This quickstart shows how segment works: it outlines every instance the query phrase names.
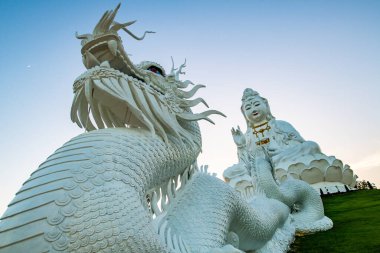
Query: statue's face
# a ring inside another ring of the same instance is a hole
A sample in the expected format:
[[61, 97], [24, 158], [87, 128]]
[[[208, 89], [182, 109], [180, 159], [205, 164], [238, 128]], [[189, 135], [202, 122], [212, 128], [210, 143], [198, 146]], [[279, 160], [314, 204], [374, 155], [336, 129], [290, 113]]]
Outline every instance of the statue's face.
[[266, 120], [266, 117], [268, 113], [267, 108], [265, 103], [261, 98], [257, 97], [253, 97], [253, 98], [247, 100], [243, 105], [243, 112], [247, 120], [251, 123], [255, 124], [260, 123]]

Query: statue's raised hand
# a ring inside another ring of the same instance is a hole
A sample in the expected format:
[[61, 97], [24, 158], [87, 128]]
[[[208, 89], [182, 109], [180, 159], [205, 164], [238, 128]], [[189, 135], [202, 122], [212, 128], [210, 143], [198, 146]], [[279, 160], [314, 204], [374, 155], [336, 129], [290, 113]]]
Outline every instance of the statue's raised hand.
[[231, 131], [235, 144], [239, 147], [245, 146], [246, 144], [246, 140], [244, 135], [240, 129], [239, 125], [237, 128], [237, 129], [232, 128]]

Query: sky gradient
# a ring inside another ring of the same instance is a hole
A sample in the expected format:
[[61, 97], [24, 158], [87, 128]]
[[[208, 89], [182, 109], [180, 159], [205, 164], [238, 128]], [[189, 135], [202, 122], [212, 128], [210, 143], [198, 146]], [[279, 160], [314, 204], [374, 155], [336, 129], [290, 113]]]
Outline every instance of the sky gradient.
[[[317, 142], [326, 155], [333, 155], [350, 165], [360, 179], [367, 179], [380, 185], [380, 1], [228, 1], [224, 0], [204, 1], [132, 1], [123, 1], [116, 20], [120, 22], [139, 20], [130, 29], [136, 34], [142, 34], [146, 29], [157, 32], [138, 42], [122, 33], [125, 48], [134, 63], [144, 60], [156, 61], [170, 71], [172, 55], [177, 66], [187, 58], [186, 79], [206, 85], [198, 94], [206, 100], [212, 109], [217, 109], [226, 114], [227, 118], [213, 116], [216, 126], [202, 121], [203, 152], [199, 158], [199, 164], [209, 164], [209, 170], [221, 176], [224, 169], [237, 162], [236, 150], [229, 130], [239, 124], [245, 132], [245, 122], [240, 111], [242, 91], [247, 87], [253, 88], [269, 100], [272, 113], [276, 118], [290, 122], [305, 139]], [[43, 161], [66, 141], [84, 131], [70, 121], [69, 113], [73, 96], [72, 83], [85, 69], [81, 62], [80, 43], [74, 36], [75, 32], [90, 33], [104, 11], [114, 8], [119, 1], [109, 0], [53, 1], [1, 0], [0, 7], [2, 11], [0, 26], [0, 75], [1, 151], [0, 188], [0, 215], [22, 184]]]

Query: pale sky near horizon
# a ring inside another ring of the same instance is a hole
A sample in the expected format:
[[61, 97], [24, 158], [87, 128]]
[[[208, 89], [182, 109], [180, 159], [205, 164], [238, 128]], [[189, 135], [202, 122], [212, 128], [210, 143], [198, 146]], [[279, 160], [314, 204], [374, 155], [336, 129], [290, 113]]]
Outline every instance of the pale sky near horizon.
[[[139, 20], [129, 29], [139, 35], [148, 29], [156, 32], [139, 42], [123, 34], [124, 47], [134, 62], [149, 60], [157, 62], [170, 71], [172, 55], [177, 66], [187, 59], [186, 76], [181, 77], [208, 86], [197, 93], [209, 103], [210, 108], [219, 110], [226, 114], [227, 118], [212, 116], [217, 125], [201, 122], [203, 138], [203, 152], [199, 158], [199, 164], [209, 164], [209, 170], [221, 176], [224, 169], [237, 162], [236, 152], [229, 129], [238, 125], [245, 130], [245, 122], [240, 111], [240, 100], [244, 88], [251, 87], [268, 99], [275, 118], [290, 122], [305, 139], [317, 142], [325, 154], [335, 156], [350, 165], [359, 178], [380, 184], [380, 1], [228, 1], [224, 0], [202, 1], [143, 1], [123, 1], [116, 20], [120, 22]], [[66, 141], [83, 131], [70, 121], [69, 113], [73, 96], [72, 85], [75, 78], [85, 70], [81, 62], [80, 43], [74, 36], [75, 32], [90, 33], [104, 11], [114, 8], [119, 1], [111, 0], [53, 1], [1, 0], [0, 5], [2, 12], [0, 19], [0, 95], [1, 132], [0, 152], [1, 156], [0, 173], [0, 215], [22, 184], [37, 167], [43, 161]]]

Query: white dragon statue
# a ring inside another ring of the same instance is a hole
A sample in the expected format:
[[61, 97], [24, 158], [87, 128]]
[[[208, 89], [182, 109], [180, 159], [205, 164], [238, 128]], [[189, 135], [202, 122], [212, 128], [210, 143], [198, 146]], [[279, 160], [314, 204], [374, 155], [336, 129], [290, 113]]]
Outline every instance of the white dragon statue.
[[178, 80], [185, 63], [167, 75], [160, 65], [150, 62], [133, 65], [124, 49], [117, 32], [121, 29], [137, 39], [144, 39], [136, 36], [126, 28], [134, 22], [121, 24], [113, 21], [120, 5], [114, 10], [105, 12], [91, 34], [77, 35], [82, 41], [83, 62], [88, 70], [74, 81], [74, 96], [70, 118], [79, 126], [85, 128], [86, 132], [70, 140], [48, 157], [21, 187], [1, 218], [0, 225], [0, 253], [49, 252], [158, 252], [175, 252], [179, 253], [202, 252], [285, 252], [295, 236], [289, 207], [276, 199], [257, 199], [249, 203], [227, 184], [215, 177], [208, 174], [206, 168], [196, 166], [196, 160], [201, 148], [201, 136], [197, 121], [203, 119], [210, 121], [208, 115], [222, 113], [212, 110], [196, 114], [190, 108], [205, 101], [201, 98], [191, 99], [202, 85], [197, 85], [186, 91], [191, 82]]

